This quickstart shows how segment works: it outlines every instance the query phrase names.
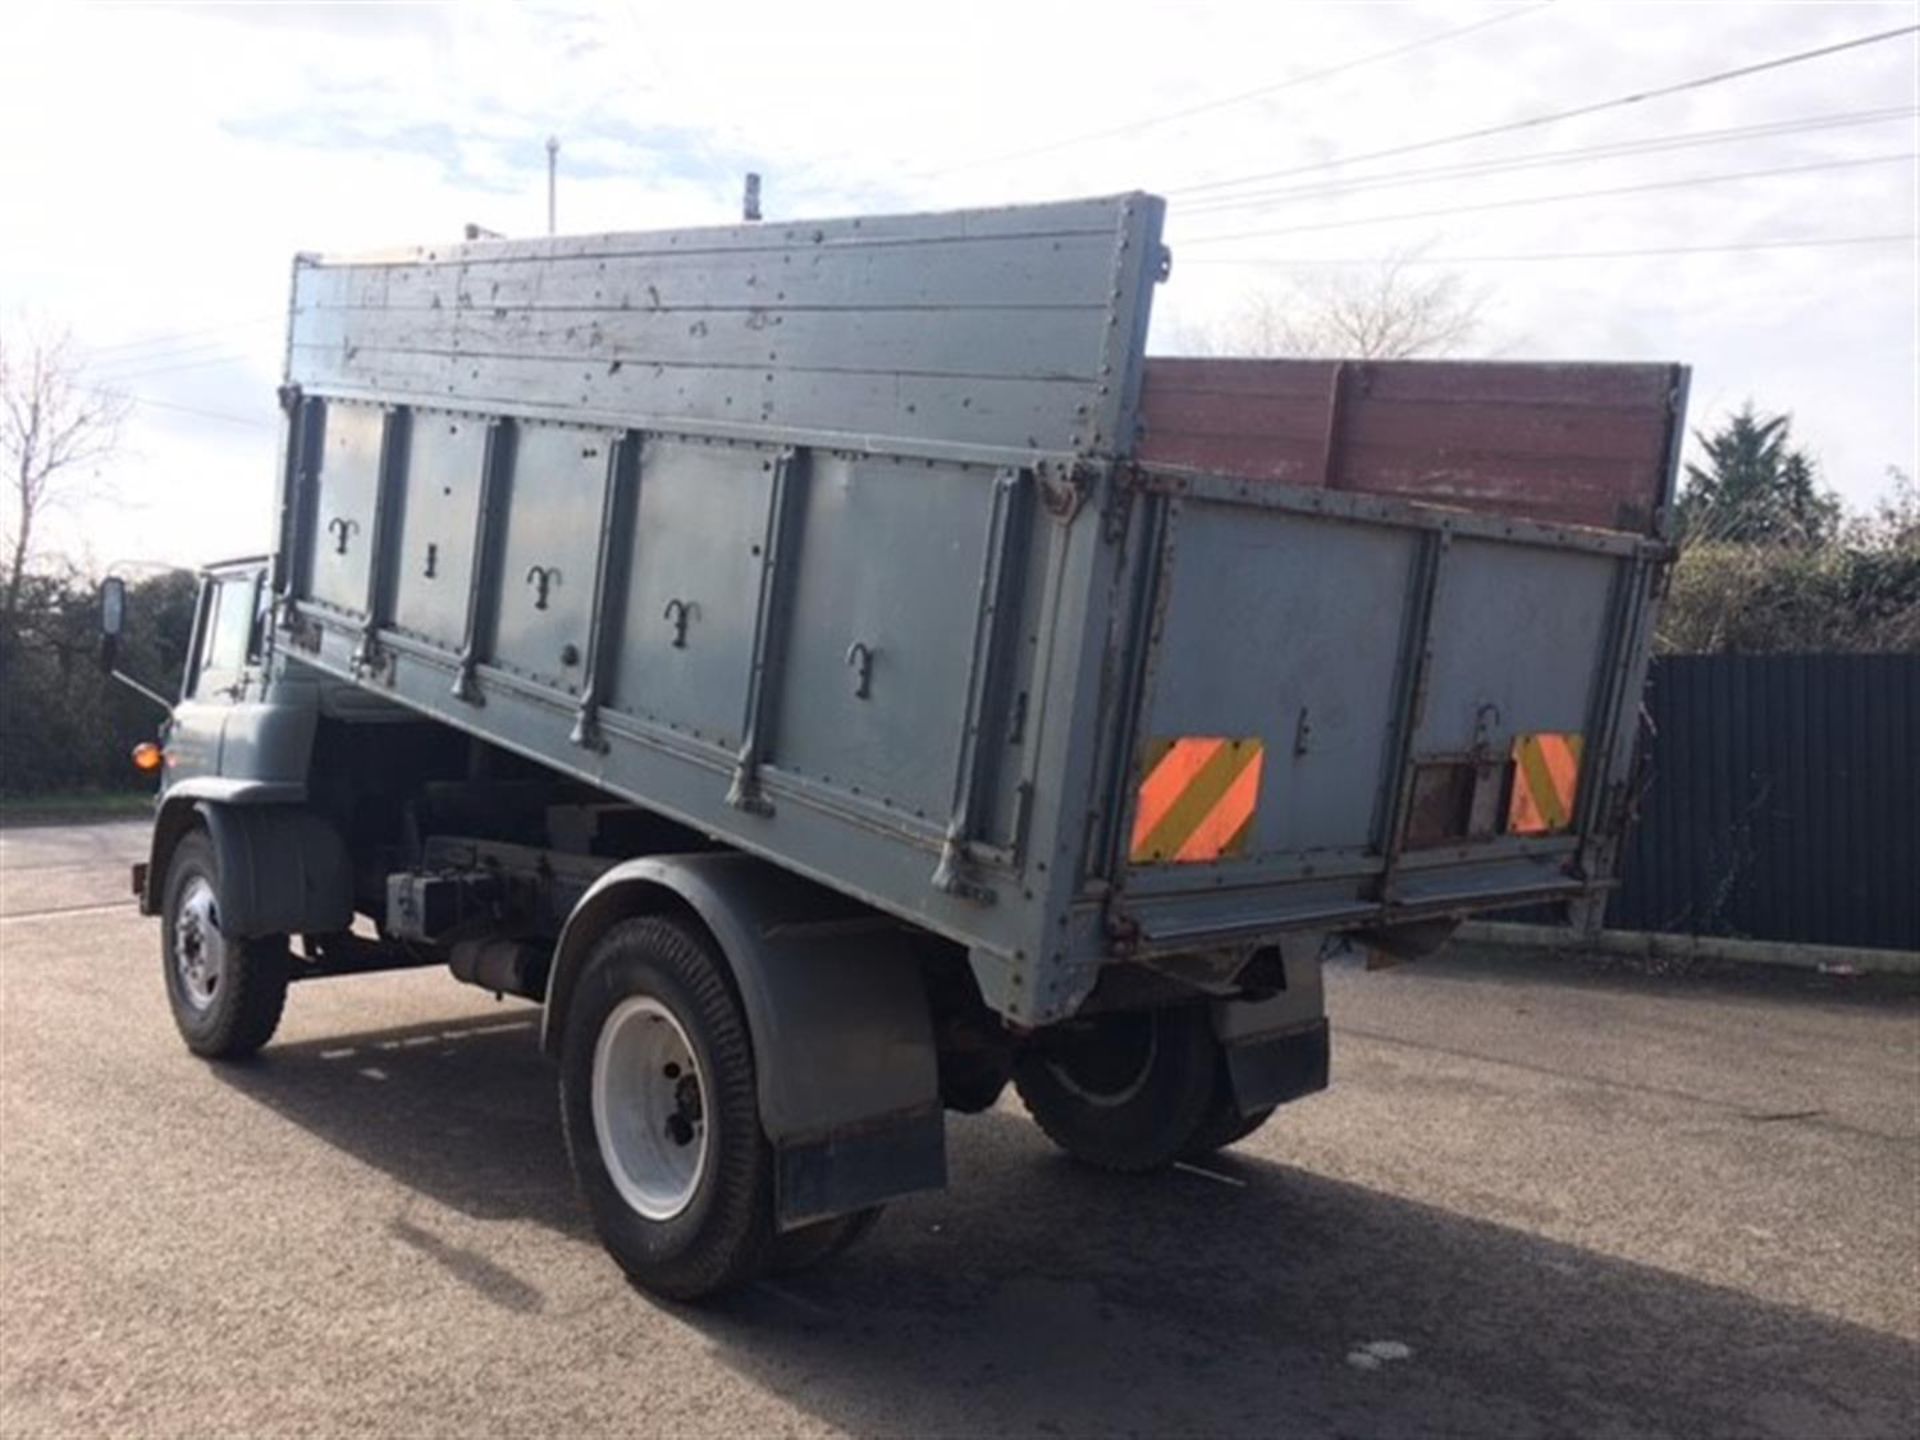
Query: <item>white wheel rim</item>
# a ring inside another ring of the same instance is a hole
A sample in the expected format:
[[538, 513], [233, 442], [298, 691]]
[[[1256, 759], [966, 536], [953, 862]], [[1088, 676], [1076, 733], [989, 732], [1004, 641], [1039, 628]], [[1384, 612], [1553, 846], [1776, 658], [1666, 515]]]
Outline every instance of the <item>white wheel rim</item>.
[[691, 1202], [705, 1172], [709, 1145], [709, 1101], [698, 1060], [684, 1028], [664, 1004], [649, 996], [633, 996], [620, 1003], [605, 1020], [595, 1048], [591, 1100], [596, 1137], [604, 1166], [625, 1203], [647, 1220], [667, 1221], [682, 1213]]
[[1146, 1051], [1132, 1077], [1117, 1088], [1104, 1090], [1085, 1083], [1066, 1066], [1051, 1062], [1048, 1067], [1061, 1087], [1090, 1107], [1100, 1109], [1117, 1108], [1131, 1101], [1143, 1090], [1154, 1071], [1159, 1049], [1159, 1027], [1157, 1023], [1149, 1030]]
[[182, 996], [195, 1011], [203, 1011], [212, 1006], [227, 969], [228, 945], [218, 925], [216, 898], [210, 881], [195, 874], [184, 885], [174, 924], [173, 962]]

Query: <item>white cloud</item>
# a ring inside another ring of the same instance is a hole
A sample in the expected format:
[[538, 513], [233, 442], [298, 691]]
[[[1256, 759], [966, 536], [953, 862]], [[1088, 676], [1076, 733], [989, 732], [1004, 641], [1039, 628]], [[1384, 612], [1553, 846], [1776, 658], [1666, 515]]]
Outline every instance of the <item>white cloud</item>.
[[[1206, 237], [1915, 150], [1912, 119], [1341, 195], [1298, 193], [1256, 208], [1184, 215], [1180, 190], [1208, 180], [1299, 166], [1552, 110], [1911, 22], [1912, 5], [1552, 7], [1443, 44], [1192, 116], [1054, 149], [1051, 143], [1232, 96], [1501, 14], [1488, 5], [686, 5], [637, 0], [623, 6], [48, 7], [11, 13], [0, 59], [0, 308], [31, 303], [101, 349], [100, 374], [144, 397], [114, 476], [119, 501], [67, 516], [55, 539], [71, 552], [198, 561], [264, 544], [274, 464], [273, 396], [290, 255], [455, 235], [466, 220], [522, 234], [544, 226], [544, 137], [562, 136], [561, 224], [567, 230], [642, 228], [730, 219], [745, 169], [764, 170], [771, 215], [993, 203], [1140, 187], [1170, 193], [1176, 278], [1160, 297], [1160, 333], [1214, 322], [1286, 271], [1208, 262], [1210, 255], [1326, 260], [1428, 245], [1434, 255], [1486, 255], [1717, 244], [1915, 229], [1914, 162], [1210, 243]], [[1916, 260], [1912, 244], [1470, 266], [1491, 293], [1503, 350], [1514, 355], [1691, 361], [1697, 424], [1745, 398], [1791, 411], [1833, 483], [1858, 504], [1877, 490], [1884, 465], [1915, 463]], [[1914, 47], [1910, 38], [1520, 135], [1421, 153], [1373, 168], [1411, 169], [1915, 102]], [[1348, 172], [1321, 170], [1287, 183], [1305, 187]]]

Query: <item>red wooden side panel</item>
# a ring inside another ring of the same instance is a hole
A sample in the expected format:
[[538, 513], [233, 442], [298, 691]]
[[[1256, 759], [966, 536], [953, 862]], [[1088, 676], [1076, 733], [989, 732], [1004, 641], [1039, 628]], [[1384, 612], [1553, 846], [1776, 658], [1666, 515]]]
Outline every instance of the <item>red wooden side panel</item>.
[[1301, 486], [1347, 490], [1530, 519], [1650, 533], [1665, 498], [1683, 369], [1669, 365], [1215, 359], [1150, 358], [1146, 360], [1138, 460]]

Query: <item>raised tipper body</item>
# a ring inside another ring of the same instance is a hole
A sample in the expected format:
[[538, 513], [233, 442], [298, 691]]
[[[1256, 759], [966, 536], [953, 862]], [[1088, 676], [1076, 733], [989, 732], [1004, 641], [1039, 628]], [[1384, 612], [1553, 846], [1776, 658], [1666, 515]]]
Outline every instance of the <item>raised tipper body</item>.
[[[775, 1250], [943, 1175], [939, 1110], [988, 1104], [1011, 1072], [1047, 1132], [1083, 1158], [1125, 1169], [1191, 1152], [1326, 1082], [1317, 966], [1329, 936], [1414, 955], [1474, 910], [1605, 896], [1627, 806], [1686, 379], [1680, 367], [1148, 359], [1149, 300], [1169, 271], [1159, 199], [1139, 194], [1000, 210], [441, 246], [294, 264], [278, 531], [271, 563], [216, 574], [179, 717], [146, 894], [163, 911], [180, 838], [204, 831], [223, 868], [230, 951], [287, 933], [313, 936], [290, 978], [436, 955], [468, 979], [543, 1000], [582, 1180], [611, 1249], [649, 1285], [690, 1295], [735, 1282], [760, 1263], [704, 1232], [650, 1261], [716, 1182], [701, 1167], [675, 1210], [671, 1160], [753, 1138], [770, 1146], [766, 1207]], [[728, 1071], [721, 1022], [680, 997], [704, 964], [732, 986], [760, 1098], [756, 1116], [726, 1120], [706, 1098], [620, 1100], [614, 1066], [665, 1056], [628, 1002], [661, 1003], [705, 1087]], [[217, 688], [206, 681], [226, 592], [264, 623]], [[620, 1147], [619, 1128], [670, 1113], [678, 1148]], [[1136, 1093], [1188, 1130], [1170, 1139], [1127, 1108]], [[380, 942], [344, 938], [354, 912], [376, 920]], [[293, 853], [299, 880], [261, 876]]]

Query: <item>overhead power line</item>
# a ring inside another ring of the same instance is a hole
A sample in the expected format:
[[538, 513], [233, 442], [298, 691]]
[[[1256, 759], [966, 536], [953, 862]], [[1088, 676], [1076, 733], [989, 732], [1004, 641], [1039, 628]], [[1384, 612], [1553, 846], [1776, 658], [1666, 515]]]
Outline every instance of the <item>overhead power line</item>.
[[256, 428], [275, 429], [273, 422], [240, 415], [154, 399], [146, 396], [133, 395], [128, 397], [134, 404], [177, 411], [198, 416]]
[[141, 339], [100, 346], [84, 347], [90, 357], [98, 359], [128, 351], [167, 347], [179, 342], [285, 320], [285, 313], [280, 313], [227, 322], [202, 328], [161, 333]]
[[103, 377], [103, 383], [119, 385], [155, 376], [196, 369], [257, 363], [258, 356], [228, 353], [209, 357], [116, 373]]
[[1846, 247], [1915, 242], [1920, 239], [1920, 231], [1887, 234], [1794, 238], [1702, 245], [1645, 247], [1574, 251], [1525, 252], [1468, 255], [1339, 257], [1233, 257], [1205, 256], [1186, 259], [1183, 264], [1294, 267], [1338, 265], [1382, 266], [1387, 265], [1452, 265], [1609, 259], [1757, 251]]
[[231, 340], [210, 340], [168, 349], [112, 358], [103, 361], [89, 360], [86, 369], [97, 378], [118, 378], [157, 363], [162, 365], [209, 355], [230, 355], [240, 353]]
[[122, 396], [130, 404], [168, 410], [255, 428], [274, 429], [274, 423], [266, 420], [162, 400], [118, 390], [107, 386], [88, 386], [83, 388], [94, 394]]
[[1449, 145], [1544, 127], [1568, 120], [1712, 86], [1845, 52], [1920, 32], [1920, 25], [1909, 25], [1718, 72], [1647, 90], [1632, 92], [1584, 105], [1371, 151], [1243, 176], [1202, 182], [1167, 190], [1169, 196], [1208, 192], [1429, 150]]
[[1542, 2], [1301, 75], [1296, 75], [1266, 86], [1007, 153], [961, 162], [905, 177], [915, 179], [936, 178], [964, 170], [1018, 161], [1084, 144], [1138, 132], [1142, 130], [1245, 103], [1448, 42], [1519, 19], [1550, 7], [1551, 0]]
[[1380, 215], [1320, 221], [1305, 224], [1185, 238], [1180, 243], [1186, 246], [1412, 220], [1444, 217], [1543, 204], [1645, 193], [1748, 180], [1827, 171], [1914, 160], [1920, 152], [1910, 151], [1874, 156], [1716, 174], [1623, 186], [1609, 187]]
[[1177, 208], [1182, 218], [1294, 201], [1307, 201], [1380, 189], [1504, 174], [1539, 168], [1552, 169], [1571, 164], [1803, 134], [1915, 118], [1920, 107], [1889, 107], [1656, 137], [1540, 153], [1536, 155], [1413, 168], [1341, 180], [1313, 183], [1201, 200]]

